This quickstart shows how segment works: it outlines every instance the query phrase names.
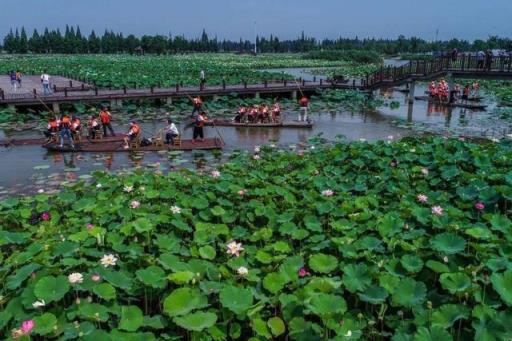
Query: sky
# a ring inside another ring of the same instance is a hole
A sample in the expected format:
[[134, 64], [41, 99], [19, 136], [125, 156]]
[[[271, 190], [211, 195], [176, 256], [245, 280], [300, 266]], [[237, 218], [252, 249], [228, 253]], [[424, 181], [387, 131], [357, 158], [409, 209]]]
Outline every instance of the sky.
[[10, 28], [25, 26], [30, 34], [34, 28], [41, 30], [45, 27], [62, 29], [66, 24], [79, 25], [83, 33], [89, 34], [91, 28], [102, 34], [105, 29], [140, 36], [145, 34], [184, 35], [189, 38], [198, 37], [203, 28], [212, 36], [216, 35], [220, 39], [254, 39], [255, 32], [266, 37], [273, 33], [281, 39], [295, 38], [303, 31], [309, 36], [317, 38], [357, 37], [395, 38], [402, 34], [407, 37], [416, 36], [429, 40], [435, 40], [437, 29], [439, 40], [455, 38], [473, 40], [495, 35], [509, 38], [512, 34], [512, 0], [335, 0], [188, 0], [184, 1], [168, 0], [0, 0], [0, 36], [4, 36]]

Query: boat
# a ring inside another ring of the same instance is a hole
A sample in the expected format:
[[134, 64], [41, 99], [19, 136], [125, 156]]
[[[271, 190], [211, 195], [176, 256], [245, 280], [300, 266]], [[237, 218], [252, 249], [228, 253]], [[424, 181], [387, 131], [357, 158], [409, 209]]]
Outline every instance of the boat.
[[[468, 99], [468, 101], [476, 102], [480, 102], [480, 101], [484, 100], [484, 97], [478, 96], [474, 97], [476, 96], [470, 96]], [[425, 91], [425, 93], [426, 95], [430, 95], [431, 94], [427, 91]], [[422, 97], [426, 97], [430, 98], [430, 96], [421, 96]]]
[[238, 122], [227, 120], [214, 120], [210, 121], [204, 123], [208, 126], [227, 126], [240, 127], [277, 128], [312, 128], [314, 124], [310, 121], [289, 121], [262, 123]]
[[[7, 147], [15, 146], [36, 145], [43, 145], [48, 142], [46, 138], [31, 138], [23, 139], [12, 138], [0, 140], [0, 146]], [[124, 140], [125, 135], [121, 135], [117, 135], [112, 137], [107, 137], [100, 139], [89, 139], [85, 136], [82, 137], [82, 142], [95, 143], [103, 143], [120, 142]]]
[[158, 145], [140, 146], [136, 148], [132, 148], [124, 149], [124, 141], [96, 143], [90, 142], [89, 141], [75, 144], [74, 148], [66, 144], [61, 148], [59, 143], [52, 143], [43, 145], [41, 146], [50, 151], [59, 152], [123, 152], [146, 151], [150, 152], [166, 150], [180, 150], [184, 151], [199, 150], [207, 150], [222, 149], [224, 145], [223, 141], [219, 138], [207, 138], [202, 141], [196, 141], [195, 143], [190, 140], [181, 140], [181, 145]]
[[485, 110], [487, 107], [487, 105], [475, 104], [457, 102], [451, 103], [444, 102], [437, 100], [439, 99], [432, 98], [428, 96], [415, 96], [415, 100], [420, 100], [427, 101], [441, 105], [449, 107], [457, 107], [475, 110]]

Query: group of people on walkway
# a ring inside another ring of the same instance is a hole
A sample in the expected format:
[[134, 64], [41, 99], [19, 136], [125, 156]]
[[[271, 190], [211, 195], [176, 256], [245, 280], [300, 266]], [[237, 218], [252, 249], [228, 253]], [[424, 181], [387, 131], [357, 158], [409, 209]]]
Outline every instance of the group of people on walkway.
[[466, 102], [471, 98], [476, 98], [478, 94], [479, 88], [479, 84], [476, 80], [472, 85], [470, 84], [466, 84], [463, 89], [462, 89], [460, 84], [456, 83], [451, 87], [445, 79], [441, 79], [437, 84], [434, 80], [429, 84], [428, 93], [431, 98], [439, 100], [439, 101], [452, 103], [460, 99]]

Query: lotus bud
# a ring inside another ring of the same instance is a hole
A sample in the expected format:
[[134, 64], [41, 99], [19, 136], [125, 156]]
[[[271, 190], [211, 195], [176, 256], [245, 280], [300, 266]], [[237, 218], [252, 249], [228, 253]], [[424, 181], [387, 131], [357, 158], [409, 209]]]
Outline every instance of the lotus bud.
[[79, 337], [83, 337], [84, 335], [84, 333], [83, 332], [79, 332], [78, 335]]
[[430, 311], [432, 308], [432, 302], [431, 301], [427, 301], [427, 307]]
[[88, 296], [87, 299], [87, 300], [90, 304], [93, 300], [91, 296]]
[[192, 282], [193, 286], [196, 282], [196, 280], [194, 277], [191, 282]]
[[476, 277], [477, 276], [477, 272], [476, 271], [472, 271], [472, 273], [471, 273], [473, 277]]
[[467, 300], [469, 298], [469, 294], [470, 293], [466, 292], [464, 294], [465, 299]]
[[76, 303], [78, 306], [81, 302], [80, 298], [78, 296], [76, 299]]
[[74, 321], [73, 323], [75, 328], [79, 329], [78, 328], [80, 327], [80, 323], [78, 321]]
[[362, 313], [358, 313], [357, 318], [360, 320], [364, 317]]
[[369, 320], [371, 321], [368, 321], [368, 325], [371, 326], [375, 325], [377, 323], [373, 320]]
[[404, 311], [400, 310], [397, 312], [398, 316], [402, 317], [403, 316], [403, 312]]

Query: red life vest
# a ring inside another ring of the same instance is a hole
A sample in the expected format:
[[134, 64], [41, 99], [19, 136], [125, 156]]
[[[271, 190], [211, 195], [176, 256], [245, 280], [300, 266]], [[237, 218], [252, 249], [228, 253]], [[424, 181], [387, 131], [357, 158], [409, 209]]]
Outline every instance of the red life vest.
[[101, 122], [104, 124], [109, 124], [110, 122], [110, 113], [107, 111], [101, 111], [100, 114]]
[[77, 119], [73, 120], [72, 125], [72, 130], [76, 130], [80, 125], [81, 123], [80, 119], [76, 118]]
[[134, 124], [131, 129], [133, 135], [138, 135], [140, 132], [140, 127], [136, 124]]
[[56, 120], [50, 120], [48, 126], [49, 126], [49, 130], [53, 131], [57, 131], [58, 129], [59, 124], [58, 123]]
[[307, 107], [309, 102], [308, 98], [304, 96], [304, 97], [301, 98], [299, 104], [300, 102], [300, 106], [303, 107]]
[[70, 128], [71, 126], [71, 122], [69, 117], [68, 116], [64, 116], [61, 121], [61, 126], [65, 128]]

